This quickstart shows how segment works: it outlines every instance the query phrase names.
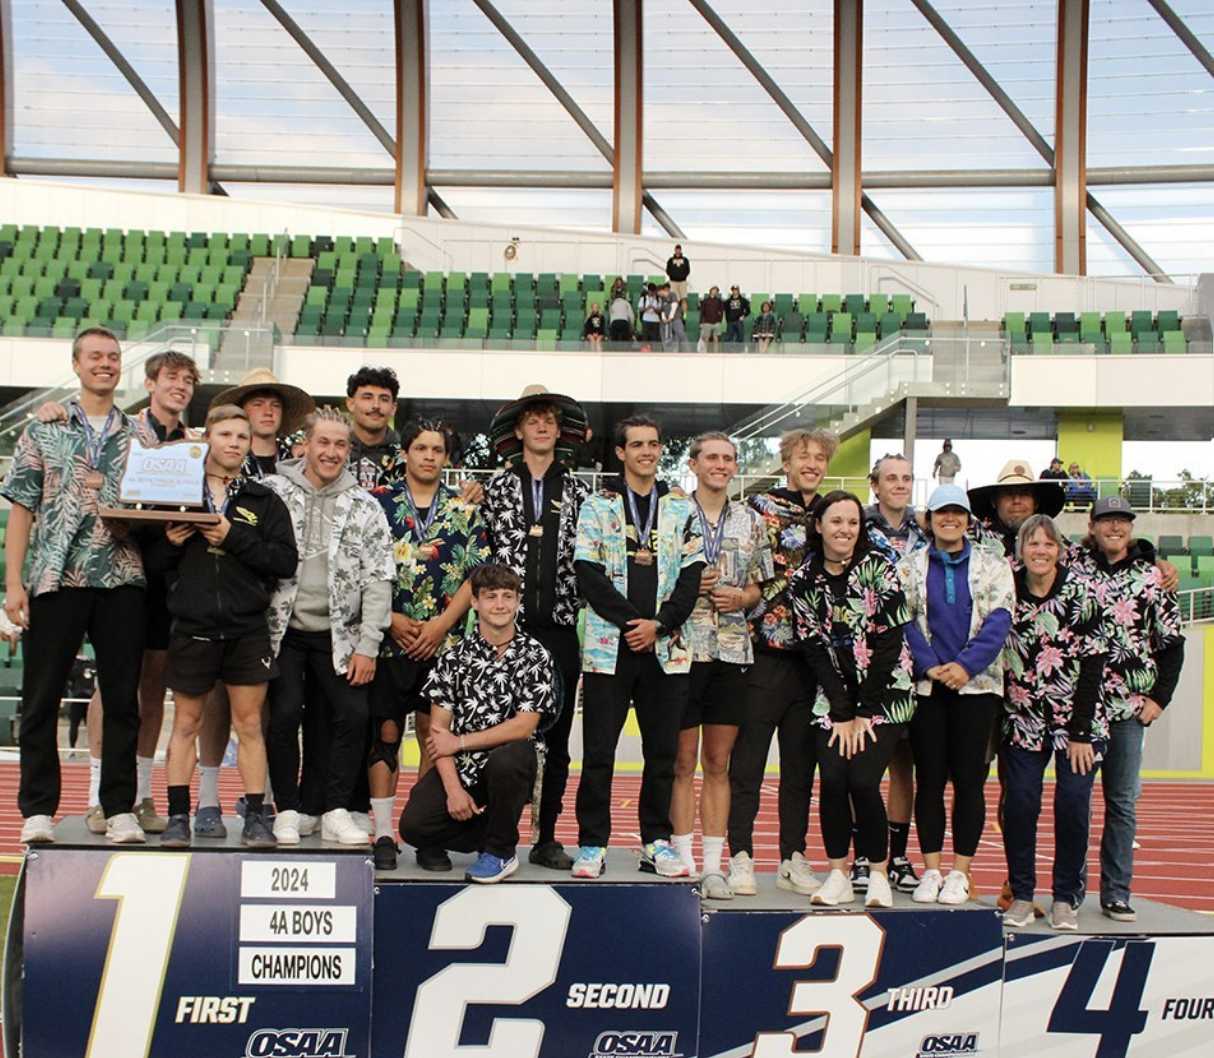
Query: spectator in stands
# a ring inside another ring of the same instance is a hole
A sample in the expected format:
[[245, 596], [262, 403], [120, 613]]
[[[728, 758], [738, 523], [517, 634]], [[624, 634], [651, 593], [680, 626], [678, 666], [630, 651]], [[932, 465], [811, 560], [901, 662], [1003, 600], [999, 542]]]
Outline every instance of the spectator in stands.
[[164, 534], [148, 551], [148, 567], [166, 573], [174, 588], [166, 603], [172, 615], [172, 636], [168, 651], [167, 681], [175, 696], [174, 724], [167, 758], [169, 817], [160, 843], [165, 848], [190, 847], [190, 783], [196, 764], [195, 746], [205, 702], [217, 681], [223, 682], [239, 738], [238, 764], [245, 791], [246, 810], [241, 844], [255, 848], [275, 847], [276, 841], [263, 813], [268, 766], [261, 719], [268, 681], [275, 675], [266, 610], [277, 579], [292, 576], [299, 559], [290, 518], [282, 501], [266, 486], [239, 473], [252, 443], [248, 418], [236, 405], [219, 405], [208, 412], [205, 505], [220, 519], [212, 525], [166, 524]]
[[628, 297], [627, 285], [623, 277], [617, 276], [613, 281], [610, 290], [609, 300], [613, 300], [617, 297]]
[[666, 263], [665, 272], [672, 285], [674, 293], [679, 300], [685, 299], [687, 294], [687, 282], [690, 272], [690, 261], [684, 255], [680, 245], [676, 245], [671, 256]]
[[583, 337], [589, 344], [592, 350], [600, 350], [606, 333], [606, 322], [599, 305], [597, 302], [591, 304], [589, 313], [583, 326]]
[[96, 652], [98, 681], [104, 705], [100, 796], [109, 841], [122, 844], [146, 841], [132, 808], [136, 792], [136, 751], [139, 722], [138, 684], [145, 636], [144, 572], [140, 552], [126, 526], [101, 519], [98, 508], [116, 505], [127, 449], [136, 429], [133, 421], [114, 405], [114, 392], [122, 377], [122, 353], [116, 336], [100, 326], [83, 329], [72, 344], [71, 364], [82, 386], [79, 394], [66, 402], [66, 422], [29, 422], [19, 437], [9, 472], [0, 491], [12, 504], [5, 540], [6, 578], [5, 612], [10, 621], [26, 630], [20, 732], [19, 806], [24, 820], [20, 841], [29, 844], [54, 842], [54, 816], [60, 804], [60, 770], [57, 736], [60, 701], [78, 647], [86, 632]]
[[1054, 825], [1056, 844], [1053, 867], [1051, 924], [1055, 929], [1076, 930], [1077, 911], [1084, 898], [1092, 784], [1097, 764], [1108, 742], [1108, 718], [1100, 694], [1107, 649], [1102, 632], [1102, 608], [1080, 574], [1058, 563], [1064, 553], [1062, 536], [1050, 517], [1035, 514], [1024, 521], [1018, 534], [1018, 552], [1023, 567], [1015, 574], [1016, 600], [1011, 629], [1005, 649], [1006, 697], [999, 754], [1005, 797], [1001, 823], [1013, 902], [1003, 916], [1004, 924], [1023, 928], [1035, 921], [1034, 898], [1037, 825], [1041, 809], [1043, 772], [1052, 760], [1055, 766]]
[[1040, 475], [1040, 480], [1068, 480], [1069, 476], [1063, 467], [1060, 458], [1054, 457], [1051, 461], [1048, 468], [1042, 471]]
[[618, 292], [614, 292], [608, 308], [608, 328], [610, 341], [621, 343], [632, 341], [635, 319], [633, 309], [627, 295], [626, 288], [621, 288]]
[[[366, 760], [368, 692], [391, 611], [391, 582], [395, 573], [393, 541], [381, 506], [357, 484], [346, 464], [351, 442], [349, 421], [334, 408], [322, 408], [305, 419], [307, 440], [304, 458], [285, 462], [266, 482], [286, 504], [299, 548], [297, 574], [280, 581], [270, 602], [270, 637], [278, 655], [279, 675], [272, 686], [269, 763], [279, 813], [274, 835], [286, 845], [315, 828], [315, 813], [322, 811], [321, 838], [351, 845], [367, 845], [368, 833], [352, 819], [347, 807]], [[305, 805], [307, 820], [300, 815], [299, 730], [306, 701], [313, 731], [316, 767], [325, 769], [325, 780], [304, 776], [321, 803]]]
[[713, 285], [708, 294], [700, 303], [700, 331], [697, 351], [706, 353], [709, 343], [719, 347], [725, 308], [718, 286]]
[[[917, 788], [915, 802], [916, 827], [926, 869], [912, 897], [916, 902], [958, 905], [969, 900], [971, 887], [969, 870], [985, 823], [984, 786], [989, 768], [988, 746], [1003, 699], [1003, 651], [1014, 605], [1014, 587], [1011, 569], [1002, 557], [970, 543], [966, 536], [973, 512], [964, 490], [946, 484], [935, 489], [927, 502], [932, 546], [907, 555], [898, 565], [913, 623], [905, 631], [913, 657], [919, 697], [911, 732]], [[940, 869], [945, 827], [944, 792], [950, 779], [953, 786], [953, 868], [946, 878]]]
[[[390, 624], [383, 640], [368, 697], [372, 724], [369, 774], [370, 805], [374, 819], [374, 858], [377, 869], [394, 870], [397, 858], [392, 821], [401, 742], [408, 713], [413, 712], [420, 755], [418, 775], [425, 775], [432, 763], [426, 744], [430, 731], [430, 703], [422, 688], [441, 656], [460, 642], [471, 599], [470, 572], [490, 557], [488, 539], [480, 510], [440, 481], [452, 446], [450, 429], [440, 422], [424, 421], [409, 423], [402, 436], [406, 475], [402, 481], [373, 491], [384, 512], [393, 541], [394, 572]], [[427, 870], [449, 870], [452, 865], [441, 848], [419, 847], [418, 865]]]
[[516, 626], [521, 596], [521, 581], [513, 571], [494, 563], [479, 566], [471, 575], [470, 590], [478, 621], [473, 631], [438, 660], [424, 687], [433, 723], [427, 743], [436, 765], [413, 786], [400, 822], [400, 835], [419, 850], [436, 849], [446, 858], [446, 849], [480, 854], [465, 876], [469, 882], [496, 883], [517, 871], [518, 820], [532, 793], [537, 767], [535, 736], [553, 720], [557, 710], [556, 673], [550, 653], [535, 639]]
[[743, 321], [752, 314], [749, 301], [741, 294], [738, 285], [732, 285], [730, 291], [730, 296], [725, 302], [725, 319], [727, 324], [724, 339], [725, 343], [734, 343], [741, 344], [744, 340]]
[[677, 348], [674, 344], [673, 331], [673, 322], [678, 308], [679, 300], [672, 290], [669, 282], [664, 282], [658, 288], [658, 295], [661, 306], [661, 341], [663, 351], [670, 351]]
[[360, 488], [367, 490], [399, 481], [404, 472], [400, 439], [390, 425], [396, 413], [399, 384], [394, 369], [364, 366], [348, 377], [346, 407], [353, 420], [349, 461], [349, 469]]
[[752, 336], [756, 343], [758, 353], [765, 353], [776, 336], [778, 322], [772, 310], [774, 304], [770, 301], [763, 301], [760, 314], [755, 321]]
[[731, 797], [728, 833], [731, 853], [729, 886], [736, 895], [754, 895], [753, 830], [773, 734], [778, 737], [780, 752], [778, 799], [780, 865], [776, 885], [809, 896], [821, 884], [804, 855], [814, 773], [817, 766], [812, 707], [816, 697], [816, 679], [797, 643], [788, 588], [789, 576], [801, 566], [810, 548], [812, 518], [821, 501], [818, 492], [839, 443], [831, 431], [797, 429], [783, 433], [779, 449], [787, 485], [750, 498], [750, 505], [765, 519], [773, 558], [774, 576], [760, 584], [760, 598], [749, 614], [756, 659], [747, 674], [746, 706], [730, 763]]
[[580, 665], [578, 626], [581, 603], [574, 563], [579, 512], [591, 489], [570, 470], [590, 434], [585, 411], [576, 401], [538, 386], [529, 386], [518, 400], [500, 408], [490, 428], [490, 438], [507, 467], [489, 479], [483, 509], [494, 560], [512, 570], [521, 580], [520, 624], [552, 654], [560, 676], [557, 717], [542, 737], [546, 748], [540, 797], [537, 840], [528, 856], [531, 863], [555, 870], [569, 870], [573, 861], [556, 839], [555, 827], [561, 812], [570, 763], [569, 741], [576, 705]]
[[710, 899], [732, 899], [721, 865], [729, 807], [729, 760], [745, 706], [746, 671], [754, 656], [745, 612], [759, 600], [759, 584], [774, 577], [770, 543], [762, 516], [741, 501], [730, 502], [727, 490], [738, 469], [736, 444], [723, 432], [699, 434], [690, 445], [688, 467], [698, 480], [692, 499], [704, 546], [706, 568], [701, 577], [699, 595], [687, 626], [692, 650], [689, 696], [680, 731], [671, 808], [673, 828], [672, 843], [693, 876], [697, 872], [692, 849], [696, 805], [694, 781], [698, 755], [704, 773], [700, 804], [704, 857], [701, 893]]
[[680, 352], [685, 350], [687, 343], [685, 320], [687, 309], [687, 302], [683, 299], [674, 299], [669, 304], [669, 339], [666, 348]]
[[1065, 486], [1067, 493], [1068, 502], [1074, 505], [1087, 505], [1093, 503], [1097, 498], [1097, 492], [1096, 487], [1091, 478], [1076, 462], [1072, 462], [1068, 469], [1069, 483]]
[[836, 491], [825, 496], [814, 517], [818, 546], [788, 580], [798, 640], [803, 643], [816, 677], [816, 753], [820, 777], [820, 823], [831, 870], [826, 881], [811, 897], [813, 903], [831, 906], [854, 901], [854, 890], [845, 870], [854, 825], [857, 853], [869, 863], [866, 905], [889, 908], [893, 904], [888, 872], [888, 821], [879, 783], [915, 711], [911, 659], [901, 629], [909, 620], [906, 599], [894, 565], [868, 542], [861, 501], [851, 493]]
[[598, 877], [602, 872], [611, 829], [611, 785], [617, 741], [631, 704], [642, 733], [644, 764], [638, 808], [642, 846], [641, 869], [669, 877], [687, 876], [687, 868], [671, 845], [670, 802], [679, 729], [688, 697], [691, 652], [682, 629], [695, 604], [704, 563], [702, 541], [686, 496], [675, 495], [655, 477], [662, 446], [660, 427], [653, 419], [635, 415], [616, 424], [616, 451], [624, 472], [585, 500], [579, 515], [576, 557], [577, 581], [588, 604], [583, 651], [583, 769], [577, 797], [580, 851], [572, 872], [579, 877]]
[[937, 456], [933, 466], [932, 475], [939, 485], [953, 484], [961, 468], [961, 461], [954, 451], [951, 439], [945, 439], [941, 451]]
[[661, 342], [661, 332], [665, 303], [659, 294], [656, 284], [650, 283], [641, 297], [638, 304], [638, 316], [640, 320], [642, 331], [642, 337], [650, 348]]
[[1105, 617], [1103, 632], [1109, 646], [1102, 690], [1109, 717], [1109, 745], [1100, 766], [1105, 804], [1105, 818], [1101, 844], [1101, 904], [1104, 915], [1119, 922], [1133, 922], [1137, 916], [1130, 902], [1137, 801], [1141, 791], [1140, 776], [1145, 729], [1158, 719], [1171, 701], [1183, 665], [1185, 644], [1175, 592], [1165, 588], [1161, 573], [1144, 543], [1132, 538], [1134, 511], [1126, 498], [1114, 496], [1098, 500], [1091, 508], [1088, 539], [1080, 567]]

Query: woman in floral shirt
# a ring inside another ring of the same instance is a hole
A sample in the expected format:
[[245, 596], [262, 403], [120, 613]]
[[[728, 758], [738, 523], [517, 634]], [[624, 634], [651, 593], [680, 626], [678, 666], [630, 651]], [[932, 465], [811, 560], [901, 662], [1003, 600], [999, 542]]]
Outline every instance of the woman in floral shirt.
[[1102, 630], [1102, 609], [1088, 584], [1067, 567], [1058, 565], [1066, 543], [1051, 517], [1033, 514], [1020, 526], [1016, 553], [1023, 566], [1015, 575], [1017, 599], [1005, 652], [1006, 699], [1000, 760], [1005, 792], [1003, 836], [1013, 902], [1003, 917], [1005, 923], [1022, 928], [1033, 923], [1037, 824], [1041, 808], [1043, 772], [1052, 758], [1057, 776], [1054, 797], [1056, 846], [1053, 870], [1051, 925], [1056, 929], [1077, 930], [1077, 910], [1084, 897], [1091, 794], [1096, 764], [1108, 740], [1108, 720], [1100, 694], [1107, 649]]
[[814, 707], [820, 778], [820, 822], [831, 870], [812, 902], [832, 906], [856, 899], [846, 868], [854, 815], [857, 853], [870, 861], [867, 906], [893, 906], [887, 871], [888, 825], [880, 781], [914, 711], [911, 658], [901, 632], [910, 617], [894, 565], [870, 546], [862, 503], [852, 494], [838, 490], [825, 496], [814, 518], [820, 545], [790, 578], [789, 589], [798, 637], [818, 679], [818, 694]]

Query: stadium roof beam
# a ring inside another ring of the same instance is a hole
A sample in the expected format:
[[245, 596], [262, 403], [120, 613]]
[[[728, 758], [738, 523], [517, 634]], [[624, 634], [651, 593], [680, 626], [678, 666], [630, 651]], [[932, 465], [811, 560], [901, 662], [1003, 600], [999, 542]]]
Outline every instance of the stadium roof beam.
[[[1016, 105], [943, 18], [927, 0], [910, 0], [1043, 158], [1053, 170], [1055, 163], [1054, 151], [1027, 117]], [[1087, 208], [1145, 272], [1158, 282], [1169, 283], [1173, 282], [1146, 252], [1094, 197], [1089, 190], [1085, 192], [1085, 201]]]
[[[616, 151], [555, 76], [526, 43], [510, 23], [489, 0], [472, 0], [477, 6], [549, 90], [612, 168], [614, 174], [616, 167]], [[671, 238], [685, 238], [684, 234], [652, 197], [642, 187], [642, 202]], [[637, 7], [635, 57], [638, 67], [636, 87], [637, 125], [644, 119], [642, 112], [643, 103], [639, 67], [641, 56], [639, 0], [616, 0]], [[620, 107], [620, 89], [619, 48], [616, 44], [616, 89], [615, 110], [618, 118]], [[615, 23], [618, 30], [620, 22], [618, 16]], [[613, 220], [617, 212], [613, 204]], [[636, 165], [640, 165], [639, 154]]]
[[1057, 19], [1055, 143], [1055, 271], [1063, 274], [1086, 275], [1086, 130], [1088, 47], [1090, 0], [1057, 0]]
[[223, 190], [211, 184], [210, 165], [214, 158], [215, 125], [213, 104], [216, 97], [214, 26], [214, 14], [211, 0], [176, 0], [178, 57], [180, 130], [179, 137], [178, 191], [200, 194]]
[[1197, 37], [1188, 27], [1182, 18], [1176, 14], [1165, 0], [1147, 0], [1151, 5], [1191, 52], [1210, 74], [1214, 77], [1214, 58]]
[[429, 21], [428, 0], [394, 0], [395, 60], [396, 91], [395, 96], [397, 137], [394, 146], [394, 208], [397, 213], [419, 216], [427, 216], [429, 200], [426, 177], [429, 155]]
[[643, 189], [642, 176], [644, 136], [642, 0], [613, 0], [614, 103], [612, 227], [615, 232], [639, 234], [641, 230]]
[[[833, 152], [791, 100], [723, 20], [717, 14], [706, 0], [688, 0], [755, 79], [824, 163], [833, 172]], [[920, 256], [909, 243], [877, 207], [861, 187], [861, 207], [892, 244], [909, 260], [921, 260]]]
[[833, 99], [834, 150], [831, 169], [832, 187], [832, 218], [831, 253], [853, 256], [860, 255], [861, 223], [862, 91], [863, 0], [834, 0], [833, 40], [834, 48]]
[[0, 0], [0, 177], [15, 175], [9, 165], [9, 159], [14, 131], [13, 118], [13, 73], [11, 15], [11, 0]]

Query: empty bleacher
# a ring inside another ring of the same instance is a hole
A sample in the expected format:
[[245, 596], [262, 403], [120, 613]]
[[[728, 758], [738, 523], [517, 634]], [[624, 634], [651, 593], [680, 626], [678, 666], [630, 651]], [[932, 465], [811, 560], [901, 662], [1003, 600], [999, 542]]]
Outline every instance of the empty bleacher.
[[1070, 313], [1010, 312], [1004, 315], [1001, 329], [1015, 354], [1049, 354], [1063, 352], [1084, 353], [1084, 349], [1067, 350], [1069, 346], [1092, 346], [1098, 354], [1162, 353], [1183, 355], [1188, 349], [1188, 341], [1178, 312], [1165, 310], [1156, 315], [1147, 309], [1128, 313], [1119, 311]]

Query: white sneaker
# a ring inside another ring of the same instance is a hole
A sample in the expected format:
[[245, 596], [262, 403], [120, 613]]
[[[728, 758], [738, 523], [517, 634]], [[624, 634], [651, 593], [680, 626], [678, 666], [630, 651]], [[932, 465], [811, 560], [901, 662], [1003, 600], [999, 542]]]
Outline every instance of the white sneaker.
[[945, 880], [938, 899], [941, 904], [954, 906], [966, 903], [970, 896], [970, 883], [968, 875], [958, 870], [952, 870]]
[[728, 882], [730, 888], [735, 895], [746, 896], [755, 896], [757, 891], [752, 860], [748, 853], [740, 852], [730, 858], [730, 872]]
[[348, 810], [339, 808], [328, 811], [323, 815], [321, 823], [321, 834], [322, 840], [353, 846], [369, 844], [369, 833], [355, 823]]
[[54, 821], [51, 815], [35, 815], [24, 819], [20, 840], [25, 844], [45, 844], [54, 842]]
[[919, 903], [934, 903], [938, 902], [943, 882], [943, 877], [938, 869], [926, 869], [912, 895], [912, 901]]
[[889, 908], [893, 906], [892, 892], [887, 874], [872, 870], [869, 876], [865, 902], [866, 906], [871, 907]]
[[311, 815], [300, 812], [298, 815], [298, 829], [301, 836], [310, 836], [316, 833], [321, 823], [321, 817]]
[[141, 844], [146, 842], [146, 836], [134, 813], [126, 812], [107, 817], [106, 839], [112, 843], [119, 844]]
[[355, 825], [359, 826], [366, 830], [369, 835], [374, 835], [374, 824], [369, 814], [364, 812], [355, 812], [353, 811], [349, 813]]
[[280, 845], [298, 845], [301, 837], [299, 825], [300, 815], [297, 811], [289, 810], [276, 814], [273, 825], [273, 834]]
[[791, 858], [781, 862], [776, 881], [777, 887], [810, 896], [821, 887], [822, 881], [813, 871], [811, 865], [800, 852], [794, 852]]
[[855, 894], [847, 872], [838, 870], [831, 870], [826, 880], [811, 896], [811, 903], [816, 905], [833, 906], [854, 902]]

